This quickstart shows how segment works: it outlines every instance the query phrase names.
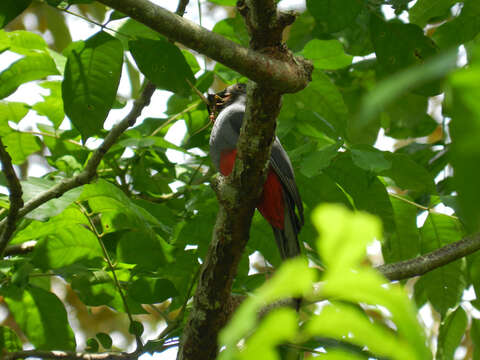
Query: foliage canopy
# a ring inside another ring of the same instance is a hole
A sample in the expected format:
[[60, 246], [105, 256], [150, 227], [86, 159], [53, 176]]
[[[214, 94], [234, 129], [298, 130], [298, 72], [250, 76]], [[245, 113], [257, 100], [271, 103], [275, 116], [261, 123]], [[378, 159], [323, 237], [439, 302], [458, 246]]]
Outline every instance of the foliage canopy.
[[[307, 261], [297, 259], [282, 265], [269, 227], [259, 214], [254, 215], [247, 248], [239, 265], [231, 293], [248, 296], [219, 336], [220, 359], [290, 359], [293, 352], [319, 354], [320, 359], [450, 359], [466, 350], [465, 359], [480, 359], [480, 324], [472, 313], [480, 307], [480, 257], [476, 252], [406, 282], [392, 284], [373, 269], [365, 248], [375, 240], [381, 240], [381, 254], [386, 264], [414, 258], [478, 233], [480, 222], [480, 166], [480, 2], [476, 0], [307, 0], [295, 23], [285, 31], [284, 40], [290, 50], [311, 60], [315, 67], [311, 83], [302, 91], [284, 95], [276, 132], [290, 155], [306, 210], [306, 223], [300, 235]], [[121, 353], [137, 346], [138, 352], [160, 352], [179, 345], [201, 263], [207, 252], [218, 207], [210, 182], [215, 172], [208, 157], [209, 120], [206, 107], [188, 83], [204, 94], [247, 79], [224, 64], [216, 63], [177, 44], [129, 17], [91, 0], [2, 1], [0, 5], [0, 57], [13, 59], [0, 73], [0, 145], [9, 154], [20, 181], [24, 206], [36, 203], [22, 213], [22, 206], [0, 266], [0, 304], [9, 315], [0, 327], [0, 357], [15, 354], [28, 342], [36, 350], [54, 350]], [[106, 116], [119, 116], [148, 89], [147, 81], [168, 92], [165, 112], [151, 117], [134, 116], [134, 125], [114, 136], [105, 127]], [[246, 47], [250, 39], [242, 18], [232, 7], [235, 0], [204, 1], [203, 12], [225, 7], [229, 16], [217, 22], [212, 31]], [[12, 178], [3, 154], [0, 183], [11, 195], [0, 195], [0, 242], [6, 237], [9, 212], [14, 212]], [[72, 12], [104, 25], [92, 36], [72, 43], [73, 23], [66, 20]], [[307, 299], [298, 318], [293, 309], [276, 309], [259, 321], [256, 314], [268, 303], [299, 295]], [[184, 122], [187, 131], [177, 146], [164, 137], [176, 122]], [[430, 309], [439, 334], [418, 322], [418, 308]], [[34, 82], [42, 100], [31, 103], [25, 84]], [[32, 165], [39, 160], [48, 173], [32, 177]], [[128, 96], [119, 96], [120, 78], [130, 90]], [[105, 154], [94, 151], [102, 141], [109, 144]], [[84, 181], [85, 168], [97, 175]], [[174, 149], [182, 160], [171, 160], [170, 151]], [[63, 185], [73, 178], [79, 180], [68, 188]], [[34, 29], [27, 15], [37, 17]], [[37, 200], [48, 192], [49, 201]]]

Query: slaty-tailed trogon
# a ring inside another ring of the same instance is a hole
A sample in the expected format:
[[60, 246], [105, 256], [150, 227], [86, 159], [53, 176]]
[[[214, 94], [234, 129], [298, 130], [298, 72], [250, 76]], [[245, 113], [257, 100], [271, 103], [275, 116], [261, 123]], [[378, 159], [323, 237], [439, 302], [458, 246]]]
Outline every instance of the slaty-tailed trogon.
[[[282, 259], [294, 257], [300, 253], [300, 249], [297, 236], [303, 223], [303, 205], [295, 181], [293, 169], [287, 154], [276, 137], [271, 149], [270, 166], [260, 199], [257, 208], [272, 227]], [[210, 137], [210, 156], [214, 165], [226, 177], [232, 172], [237, 151], [236, 147], [246, 107], [246, 85], [240, 83], [229, 87], [225, 90], [209, 97], [210, 111], [218, 111]], [[295, 206], [298, 210], [298, 216], [295, 210]]]

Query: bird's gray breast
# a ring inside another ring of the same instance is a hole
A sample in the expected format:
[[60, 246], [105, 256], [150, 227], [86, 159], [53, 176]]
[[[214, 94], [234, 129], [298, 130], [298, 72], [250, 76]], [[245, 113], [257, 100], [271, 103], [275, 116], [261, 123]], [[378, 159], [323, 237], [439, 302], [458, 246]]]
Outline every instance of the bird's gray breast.
[[211, 132], [209, 144], [210, 146], [210, 156], [213, 163], [218, 171], [220, 163], [220, 156], [223, 151], [232, 150], [236, 148], [236, 146], [243, 118], [245, 111], [245, 107], [241, 105], [232, 104], [219, 113], [215, 121]]

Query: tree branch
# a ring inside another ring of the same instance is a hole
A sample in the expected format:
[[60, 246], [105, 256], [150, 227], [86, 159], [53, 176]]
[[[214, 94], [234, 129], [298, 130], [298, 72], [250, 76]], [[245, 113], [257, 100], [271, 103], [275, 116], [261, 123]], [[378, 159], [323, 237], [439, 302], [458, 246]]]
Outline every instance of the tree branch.
[[33, 251], [34, 250], [37, 243], [35, 240], [30, 240], [32, 241], [27, 241], [23, 243], [7, 246], [4, 252], [4, 256], [8, 256], [21, 255], [27, 254]]
[[138, 354], [116, 353], [77, 353], [73, 352], [57, 351], [28, 350], [25, 351], [21, 351], [8, 353], [4, 355], [3, 360], [10, 360], [23, 359], [28, 357], [32, 357], [44, 359], [71, 360], [138, 360]]
[[480, 233], [465, 238], [457, 242], [452, 243], [424, 255], [411, 259], [395, 263], [387, 264], [377, 267], [377, 270], [390, 280], [400, 280], [422, 275], [437, 268], [480, 250]]
[[6, 225], [2, 233], [0, 226], [0, 259], [11, 237], [15, 230], [16, 221], [19, 215], [19, 210], [23, 207], [22, 192], [22, 188], [18, 178], [13, 167], [11, 158], [0, 137], [0, 159], [2, 166], [3, 173], [4, 173], [8, 184], [9, 194], [9, 212], [7, 218], [4, 220]]
[[198, 25], [146, 0], [97, 0], [100, 2], [127, 15], [151, 28], [170, 39], [180, 43], [225, 65], [254, 81], [265, 85], [282, 93], [296, 92], [306, 87], [311, 78], [312, 67], [311, 63], [300, 57], [291, 56], [291, 61], [286, 62], [282, 61], [286, 54], [268, 52], [263, 53], [246, 48]]
[[[50, 200], [61, 196], [66, 192], [72, 189], [88, 183], [95, 177], [97, 168], [105, 154], [114, 144], [118, 138], [128, 127], [133, 126], [136, 120], [140, 115], [144, 107], [148, 105], [155, 89], [154, 85], [148, 81], [140, 97], [135, 101], [132, 109], [128, 115], [121, 121], [117, 125], [113, 127], [100, 146], [93, 154], [86, 166], [84, 170], [74, 177], [69, 179], [64, 179], [53, 187], [27, 202], [19, 211], [16, 218], [22, 217], [40, 206]], [[0, 229], [7, 225], [8, 218], [0, 221]], [[4, 246], [9, 242], [7, 241]]]
[[[249, 231], [253, 214], [264, 183], [266, 165], [269, 158], [271, 145], [274, 139], [276, 121], [281, 105], [281, 94], [263, 83], [257, 84], [249, 83], [247, 89], [247, 106], [237, 146], [237, 157], [232, 174], [228, 177], [219, 176], [212, 182], [219, 202], [219, 208], [211, 242], [202, 269], [193, 302], [193, 307], [183, 333], [181, 340], [177, 360], [211, 360], [216, 358], [218, 333], [228, 320], [234, 301], [231, 296], [231, 286], [236, 274], [238, 265], [249, 237]], [[273, 44], [269, 39], [281, 39], [282, 29], [278, 28], [276, 5], [274, 1], [261, 0], [241, 5], [241, 13], [246, 16], [246, 22], [252, 27], [251, 35], [259, 38], [252, 39], [251, 45], [269, 47], [268, 51], [275, 57], [281, 58], [286, 51], [280, 43]], [[259, 17], [258, 11], [265, 11], [269, 4], [270, 24], [262, 24], [262, 28], [268, 32], [268, 36], [254, 26], [255, 22], [249, 17]]]
[[184, 14], [187, 6], [189, 2], [189, 0], [179, 0], [179, 2], [177, 6], [176, 12], [175, 13], [180, 16], [182, 17]]

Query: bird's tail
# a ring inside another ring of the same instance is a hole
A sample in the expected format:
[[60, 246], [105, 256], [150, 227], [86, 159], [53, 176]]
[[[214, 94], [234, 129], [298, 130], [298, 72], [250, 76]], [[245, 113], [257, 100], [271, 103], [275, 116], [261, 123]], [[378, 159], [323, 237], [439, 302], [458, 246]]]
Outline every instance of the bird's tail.
[[295, 206], [284, 190], [283, 197], [285, 202], [284, 211], [284, 228], [280, 229], [272, 227], [277, 245], [279, 249], [282, 259], [292, 258], [300, 254], [300, 248], [298, 240], [298, 233], [300, 229], [299, 221], [295, 213]]
[[[284, 211], [284, 229], [279, 229], [272, 226], [278, 249], [283, 260], [296, 257], [301, 254], [300, 246], [298, 240], [298, 236], [301, 226], [300, 220], [295, 213], [295, 205], [292, 199], [283, 190], [283, 198], [285, 202]], [[302, 298], [294, 298], [294, 306], [298, 313], [302, 302]]]
[[[280, 251], [281, 256], [283, 260], [290, 258], [297, 257], [300, 253], [300, 249], [298, 241], [297, 234], [292, 226], [291, 218], [285, 214], [285, 226], [283, 230], [273, 227], [272, 227], [277, 245]], [[293, 298], [295, 310], [298, 312], [301, 306], [302, 298]]]
[[289, 231], [279, 229], [272, 227], [277, 245], [280, 251], [282, 259], [292, 258], [300, 254], [300, 250], [296, 234]]

